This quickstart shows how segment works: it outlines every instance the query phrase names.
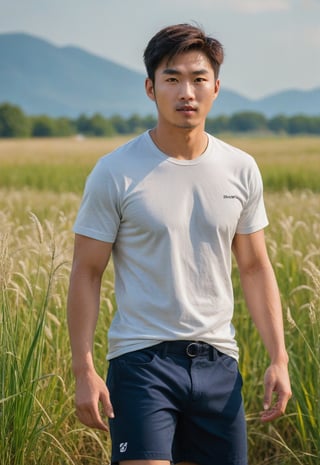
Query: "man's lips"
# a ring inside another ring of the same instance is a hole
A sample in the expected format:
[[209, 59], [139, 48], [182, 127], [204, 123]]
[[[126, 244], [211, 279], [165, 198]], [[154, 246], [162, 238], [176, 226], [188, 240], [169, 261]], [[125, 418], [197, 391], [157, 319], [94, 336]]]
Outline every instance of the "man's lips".
[[183, 106], [179, 106], [175, 109], [178, 111], [183, 112], [191, 112], [196, 111], [196, 107], [194, 107], [189, 105], [185, 105]]

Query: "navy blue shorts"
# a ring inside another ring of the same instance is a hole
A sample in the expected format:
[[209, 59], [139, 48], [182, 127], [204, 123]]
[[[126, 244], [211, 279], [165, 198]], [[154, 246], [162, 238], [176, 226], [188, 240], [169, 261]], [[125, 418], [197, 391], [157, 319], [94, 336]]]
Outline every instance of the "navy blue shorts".
[[182, 461], [194, 462], [200, 465], [247, 465], [247, 444], [245, 419], [241, 392], [242, 380], [236, 360], [218, 351], [211, 346], [201, 342], [183, 341], [174, 341], [159, 344], [150, 348], [128, 353], [110, 361], [107, 382], [116, 418], [110, 420], [110, 431], [112, 443], [112, 464], [125, 460], [167, 460], [176, 463]]

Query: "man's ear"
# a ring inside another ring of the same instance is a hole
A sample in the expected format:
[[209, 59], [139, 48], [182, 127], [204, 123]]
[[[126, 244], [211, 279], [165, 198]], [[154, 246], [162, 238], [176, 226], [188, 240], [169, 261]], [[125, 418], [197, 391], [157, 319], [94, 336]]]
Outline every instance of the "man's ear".
[[150, 78], [146, 78], [145, 83], [145, 90], [148, 97], [153, 101], [155, 101], [154, 85], [152, 80]]
[[220, 79], [217, 79], [215, 82], [214, 96], [214, 100], [216, 99], [219, 93], [220, 87]]

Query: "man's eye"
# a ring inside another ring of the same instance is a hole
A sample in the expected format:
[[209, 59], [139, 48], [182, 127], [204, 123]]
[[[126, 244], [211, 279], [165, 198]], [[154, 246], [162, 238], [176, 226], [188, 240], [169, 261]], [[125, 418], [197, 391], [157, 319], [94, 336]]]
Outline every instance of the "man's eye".
[[205, 78], [199, 77], [195, 79], [195, 82], [204, 82], [207, 80]]

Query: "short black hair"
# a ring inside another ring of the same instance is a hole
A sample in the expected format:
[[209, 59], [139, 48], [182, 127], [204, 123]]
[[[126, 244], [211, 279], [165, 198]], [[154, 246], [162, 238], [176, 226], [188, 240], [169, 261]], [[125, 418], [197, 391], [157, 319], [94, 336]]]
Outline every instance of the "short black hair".
[[211, 64], [214, 71], [215, 79], [218, 79], [220, 67], [223, 62], [224, 56], [223, 46], [217, 39], [207, 36], [201, 28], [185, 23], [165, 27], [152, 37], [147, 46], [144, 53], [144, 61], [148, 77], [154, 82], [155, 72], [161, 61], [166, 57], [170, 60], [178, 54], [194, 50], [199, 50], [205, 53]]

